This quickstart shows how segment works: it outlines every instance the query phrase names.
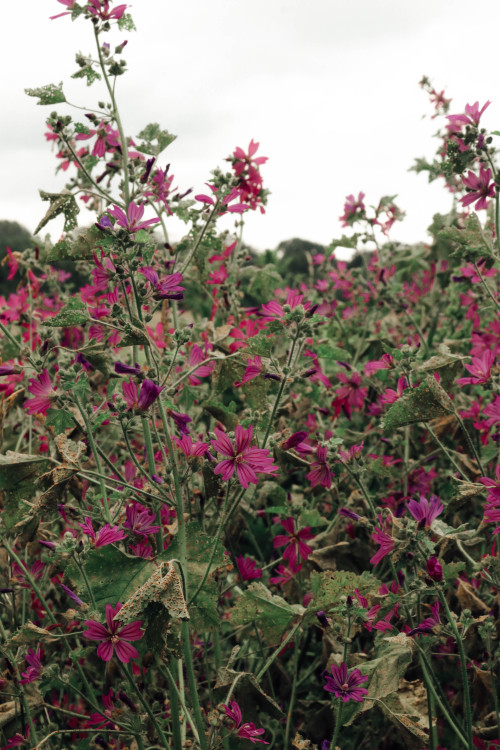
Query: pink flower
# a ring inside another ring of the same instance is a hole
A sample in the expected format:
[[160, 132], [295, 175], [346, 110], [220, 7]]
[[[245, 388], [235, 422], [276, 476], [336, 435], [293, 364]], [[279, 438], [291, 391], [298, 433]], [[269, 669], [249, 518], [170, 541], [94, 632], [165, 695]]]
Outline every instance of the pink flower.
[[407, 507], [413, 517], [417, 520], [419, 527], [430, 528], [433, 522], [441, 513], [443, 509], [443, 505], [439, 497], [432, 494], [429, 501], [425, 496], [421, 495], [418, 502], [412, 499], [407, 503]]
[[235, 387], [240, 387], [244, 384], [257, 377], [261, 374], [262, 368], [262, 362], [260, 356], [256, 356], [252, 358], [248, 358], [247, 365], [245, 372], [241, 381], [233, 383]]
[[[114, 217], [118, 225], [124, 228], [132, 234], [134, 234], [141, 229], [144, 229], [159, 222], [158, 218], [152, 219], [142, 222], [140, 220], [144, 213], [144, 205], [137, 206], [134, 202], [130, 202], [128, 207], [127, 214], [120, 208], [114, 204], [113, 208], [108, 210], [107, 213]], [[94, 0], [94, 2], [99, 2], [99, 0]]]
[[370, 564], [377, 565], [380, 561], [380, 560], [392, 551], [394, 547], [394, 542], [391, 536], [376, 526], [371, 537], [376, 543], [380, 545], [379, 549], [376, 553], [370, 560]]
[[342, 408], [347, 416], [350, 420], [352, 409], [362, 409], [368, 390], [366, 387], [361, 387], [361, 376], [356, 372], [351, 372], [349, 375], [341, 372], [336, 375], [343, 385], [336, 390], [335, 394], [335, 398], [332, 403], [337, 416], [340, 412]]
[[276, 518], [275, 523], [281, 524], [288, 533], [286, 535], [282, 534], [277, 535], [273, 540], [273, 545], [274, 549], [287, 545], [283, 553], [283, 558], [289, 562], [290, 569], [295, 569], [298, 562], [298, 557], [306, 560], [313, 551], [311, 547], [303, 541], [313, 539], [315, 535], [312, 532], [310, 527], [305, 527], [299, 531], [295, 531], [295, 520], [291, 517], [283, 520]]
[[78, 524], [85, 534], [91, 538], [96, 547], [102, 547], [116, 542], [126, 538], [126, 534], [116, 525], [112, 527], [109, 523], [97, 532], [94, 530], [91, 518], [86, 516], [84, 522]]
[[306, 478], [310, 481], [312, 488], [319, 484], [323, 487], [330, 488], [332, 484], [332, 478], [334, 475], [326, 461], [327, 453], [327, 448], [323, 446], [318, 446], [316, 449], [316, 460], [311, 463], [312, 470], [306, 474]]
[[179, 285], [183, 278], [182, 274], [178, 273], [174, 273], [167, 276], [160, 280], [155, 270], [150, 266], [144, 266], [139, 269], [142, 274], [147, 278], [155, 289], [154, 299], [174, 299], [178, 300], [183, 299], [185, 288]]
[[126, 520], [123, 524], [123, 526], [138, 534], [148, 535], [157, 533], [160, 529], [159, 525], [154, 524], [156, 517], [154, 513], [139, 503], [134, 503], [126, 507]]
[[382, 393], [379, 399], [380, 403], [385, 404], [390, 404], [394, 403], [401, 398], [406, 387], [406, 379], [403, 377], [398, 378], [396, 390], [389, 388], [387, 388], [383, 394]]
[[363, 202], [365, 195], [363, 192], [359, 192], [357, 201], [352, 194], [347, 196], [344, 207], [344, 213], [339, 219], [342, 223], [343, 227], [351, 226], [355, 220], [362, 218], [365, 212], [365, 206]]
[[495, 197], [495, 183], [490, 181], [492, 174], [490, 167], [486, 169], [481, 164], [479, 177], [469, 170], [467, 177], [462, 176], [462, 181], [468, 190], [467, 194], [459, 200], [463, 206], [467, 206], [476, 203], [476, 210], [486, 209], [488, 205], [488, 198]]
[[88, 11], [95, 17], [99, 17], [102, 21], [113, 20], [117, 20], [121, 19], [125, 11], [128, 6], [125, 4], [120, 5], [109, 11], [109, 0], [88, 0]]
[[[282, 305], [275, 300], [271, 300], [270, 302], [262, 305], [262, 310], [261, 317], [265, 320], [283, 319], [286, 314]], [[304, 295], [300, 294], [293, 290], [290, 290], [287, 295], [285, 304], [289, 306], [291, 310], [292, 310], [301, 305]], [[307, 310], [310, 306], [310, 302], [303, 303], [304, 310]]]
[[35, 378], [30, 378], [29, 381], [28, 391], [34, 395], [34, 397], [26, 400], [24, 406], [28, 414], [46, 414], [56, 396], [56, 392], [52, 386], [47, 369], [43, 369], [42, 373]]
[[279, 565], [275, 571], [276, 575], [270, 578], [270, 583], [277, 584], [282, 586], [292, 580], [293, 576], [302, 569], [302, 565], [298, 565], [292, 569], [292, 565], [290, 568], [287, 568], [283, 565]]
[[251, 426], [246, 430], [239, 425], [235, 429], [235, 447], [227, 436], [222, 430], [214, 429], [217, 439], [211, 441], [212, 447], [218, 452], [227, 457], [215, 467], [214, 473], [221, 474], [224, 480], [228, 480], [233, 476], [235, 469], [240, 483], [246, 490], [250, 483], [258, 484], [257, 473], [274, 474], [280, 470], [272, 464], [273, 459], [268, 450], [250, 447], [253, 436], [253, 427]]
[[245, 558], [242, 556], [236, 557], [236, 560], [239, 574], [242, 581], [246, 580], [250, 580], [262, 577], [262, 569], [257, 567], [256, 561], [250, 558]]
[[7, 262], [9, 269], [9, 273], [7, 277], [7, 281], [13, 279], [19, 267], [19, 264], [17, 258], [18, 254], [13, 253], [10, 247], [6, 247], [7, 258]]
[[[202, 365], [193, 372], [188, 378], [189, 384], [196, 386], [201, 384], [200, 378], [206, 377], [212, 373], [215, 363], [212, 362], [205, 365]], [[188, 365], [189, 369], [196, 365], [201, 363], [206, 358], [200, 346], [193, 344], [191, 347], [189, 354]]]
[[38, 679], [40, 676], [42, 668], [41, 659], [41, 650], [39, 647], [36, 652], [30, 648], [25, 658], [26, 661], [29, 666], [26, 671], [22, 673], [23, 680], [19, 680], [21, 684], [27, 684]]
[[358, 686], [368, 680], [368, 675], [362, 675], [359, 669], [353, 669], [349, 674], [346, 663], [342, 662], [338, 668], [332, 664], [330, 668], [331, 674], [330, 676], [326, 670], [321, 674], [327, 683], [324, 687], [325, 690], [334, 694], [337, 698], [341, 698], [344, 703], [353, 700], [356, 702], [362, 702], [364, 698], [363, 696], [368, 694], [368, 690]]
[[174, 436], [172, 438], [178, 448], [184, 453], [186, 457], [199, 457], [208, 453], [213, 460], [209, 453], [209, 446], [201, 441], [194, 443], [190, 435], [185, 435], [181, 438]]
[[85, 621], [84, 625], [89, 628], [82, 634], [88, 639], [96, 641], [100, 641], [97, 651], [97, 655], [105, 661], [110, 661], [115, 650], [118, 658], [121, 662], [126, 663], [139, 656], [138, 651], [128, 642], [142, 639], [143, 633], [140, 629], [142, 622], [136, 621], [120, 627], [120, 623], [114, 621], [114, 617], [118, 614], [122, 606], [121, 603], [117, 603], [115, 609], [109, 604], [106, 605], [106, 621], [107, 627], [96, 621], [91, 620]]
[[431, 607], [432, 614], [430, 617], [426, 618], [416, 627], [411, 630], [406, 634], [409, 636], [413, 636], [418, 634], [422, 634], [431, 632], [436, 625], [440, 624], [439, 607], [439, 601], [436, 601]]
[[491, 374], [491, 370], [495, 362], [495, 356], [494, 352], [490, 350], [486, 350], [481, 356], [476, 357], [472, 357], [472, 364], [466, 364], [465, 367], [472, 376], [472, 377], [459, 378], [456, 382], [461, 385], [472, 384], [481, 384], [489, 381]]
[[69, 9], [67, 11], [51, 17], [48, 19], [53, 20], [57, 18], [61, 17], [65, 15], [70, 15], [72, 9], [76, 1], [77, 0], [59, 0], [57, 1]]
[[369, 361], [365, 366], [365, 370], [364, 371], [366, 376], [371, 376], [375, 372], [382, 369], [390, 369], [394, 367], [394, 360], [391, 354], [383, 354], [380, 360]]
[[477, 100], [473, 105], [467, 104], [465, 107], [465, 114], [449, 115], [447, 117], [454, 129], [459, 130], [464, 125], [478, 126], [481, 117], [485, 110], [491, 104], [490, 100], [486, 102], [480, 110], [479, 107], [479, 103]]
[[233, 721], [233, 729], [237, 730], [238, 737], [248, 739], [254, 744], [257, 742], [264, 744], [269, 744], [269, 743], [258, 737], [266, 731], [263, 728], [257, 729], [252, 721], [242, 724], [242, 715], [240, 707], [236, 701], [230, 701], [229, 706], [222, 704], [227, 716]]

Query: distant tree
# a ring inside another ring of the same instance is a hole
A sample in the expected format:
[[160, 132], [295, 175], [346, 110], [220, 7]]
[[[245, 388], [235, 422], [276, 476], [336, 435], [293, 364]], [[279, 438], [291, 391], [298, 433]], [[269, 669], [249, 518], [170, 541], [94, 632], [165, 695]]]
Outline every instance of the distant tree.
[[312, 261], [312, 256], [326, 251], [323, 245], [298, 238], [294, 238], [289, 240], [283, 241], [277, 246], [278, 262], [278, 269], [282, 277], [289, 285], [298, 283], [300, 280], [309, 275]]

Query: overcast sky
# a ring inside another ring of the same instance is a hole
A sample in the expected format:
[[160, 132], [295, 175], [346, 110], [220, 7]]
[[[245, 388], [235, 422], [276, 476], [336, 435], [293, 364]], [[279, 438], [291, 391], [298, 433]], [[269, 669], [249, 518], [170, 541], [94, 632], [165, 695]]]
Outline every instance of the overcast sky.
[[[441, 185], [428, 186], [426, 176], [407, 171], [416, 156], [432, 156], [437, 143], [431, 138], [438, 121], [421, 118], [431, 110], [418, 82], [425, 73], [453, 99], [451, 113], [462, 112], [467, 102], [493, 100], [482, 121], [492, 129], [500, 129], [500, 97], [498, 93], [498, 37], [500, 6], [497, 0], [485, 0], [473, 6], [469, 0], [208, 0], [135, 0], [130, 7], [138, 32], [124, 34], [115, 29], [109, 36], [112, 44], [129, 41], [124, 53], [130, 70], [117, 82], [117, 97], [126, 133], [135, 136], [148, 122], [157, 122], [179, 137], [162, 155], [161, 167], [170, 162], [178, 188], [201, 190], [212, 168], [221, 165], [236, 145], [246, 148], [252, 138], [261, 143], [259, 153], [270, 158], [262, 170], [265, 184], [272, 192], [266, 212], [247, 215], [244, 240], [259, 249], [274, 248], [281, 240], [298, 237], [326, 244], [342, 233], [339, 220], [346, 194], [364, 191], [367, 203], [376, 204], [383, 194], [395, 194], [408, 217], [392, 231], [395, 238], [408, 242], [423, 241], [434, 212], [447, 212], [451, 198]], [[40, 107], [23, 89], [63, 81], [68, 100], [89, 108], [105, 95], [99, 82], [90, 88], [69, 76], [76, 71], [75, 52], [94, 53], [91, 24], [64, 17], [50, 22], [48, 17], [65, 9], [55, 0], [26, 0], [4, 3], [0, 41], [2, 112], [0, 119], [0, 219], [18, 220], [32, 232], [48, 205], [40, 202], [38, 188], [56, 192], [64, 186], [64, 173], [54, 176], [56, 161], [44, 137], [45, 119], [55, 107]], [[47, 227], [56, 241], [63, 225], [55, 221]], [[173, 237], [180, 237], [181, 226], [171, 225]], [[86, 224], [91, 217], [82, 210], [79, 223]], [[77, 111], [58, 104], [60, 113]]]

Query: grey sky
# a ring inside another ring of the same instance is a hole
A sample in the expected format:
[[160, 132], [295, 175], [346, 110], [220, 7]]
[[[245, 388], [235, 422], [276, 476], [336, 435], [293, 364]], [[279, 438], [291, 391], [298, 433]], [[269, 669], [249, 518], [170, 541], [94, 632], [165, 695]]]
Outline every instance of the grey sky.
[[[338, 219], [347, 193], [366, 192], [366, 202], [375, 204], [383, 194], [399, 194], [398, 203], [407, 213], [406, 221], [394, 230], [394, 237], [407, 241], [421, 241], [434, 212], [448, 210], [450, 197], [440, 185], [427, 186], [426, 176], [406, 172], [417, 156], [434, 154], [432, 135], [438, 122], [421, 119], [429, 110], [426, 97], [417, 84], [424, 72], [453, 99], [452, 112], [461, 112], [467, 102], [493, 100], [483, 119], [486, 126], [500, 130], [500, 100], [497, 94], [497, 32], [500, 20], [500, 7], [496, 0], [483, 0], [478, 13], [465, 0], [379, 0], [183, 0], [136, 0], [130, 5], [138, 33], [111, 32], [111, 43], [130, 40], [124, 54], [130, 69], [117, 83], [118, 99], [126, 132], [134, 137], [147, 122], [158, 122], [179, 137], [163, 154], [161, 164], [170, 163], [178, 187], [201, 190], [210, 173], [238, 144], [246, 149], [251, 137], [260, 142], [259, 154], [270, 157], [262, 171], [266, 185], [272, 192], [265, 216], [255, 213], [246, 218], [245, 240], [258, 248], [274, 247], [281, 240], [296, 236], [326, 244], [342, 232]], [[25, 0], [3, 6], [1, 50], [3, 111], [0, 120], [0, 218], [15, 219], [32, 231], [45, 211], [37, 189], [58, 190], [64, 185], [64, 174], [54, 175], [56, 160], [44, 138], [45, 118], [54, 107], [38, 107], [23, 89], [63, 80], [67, 99], [88, 108], [105, 95], [99, 82], [90, 88], [69, 77], [76, 69], [74, 52], [94, 52], [91, 26], [81, 20], [73, 23], [66, 17], [49, 22], [48, 17], [65, 9], [54, 0]], [[56, 241], [62, 225], [55, 222], [47, 227]], [[171, 227], [174, 238], [183, 230], [174, 221]], [[85, 223], [91, 218], [82, 210], [80, 222]]]

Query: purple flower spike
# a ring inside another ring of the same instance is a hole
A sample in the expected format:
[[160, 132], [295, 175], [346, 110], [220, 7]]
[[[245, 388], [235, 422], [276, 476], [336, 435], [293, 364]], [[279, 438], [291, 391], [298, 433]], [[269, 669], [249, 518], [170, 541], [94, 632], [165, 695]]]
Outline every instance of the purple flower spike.
[[344, 506], [338, 510], [339, 515], [343, 516], [352, 520], [358, 520], [362, 517], [356, 513], [348, 508]]
[[353, 700], [360, 703], [364, 700], [363, 696], [368, 694], [368, 690], [358, 686], [368, 680], [368, 675], [362, 675], [359, 669], [353, 669], [349, 674], [346, 663], [342, 662], [340, 666], [331, 665], [331, 677], [327, 671], [323, 672], [323, 676], [327, 684], [323, 687], [327, 691], [333, 693], [336, 697], [341, 698], [344, 703]]
[[143, 381], [137, 403], [139, 407], [142, 411], [146, 411], [156, 400], [164, 387], [157, 386], [153, 381], [147, 379]]

